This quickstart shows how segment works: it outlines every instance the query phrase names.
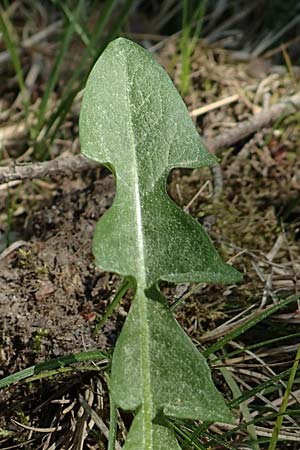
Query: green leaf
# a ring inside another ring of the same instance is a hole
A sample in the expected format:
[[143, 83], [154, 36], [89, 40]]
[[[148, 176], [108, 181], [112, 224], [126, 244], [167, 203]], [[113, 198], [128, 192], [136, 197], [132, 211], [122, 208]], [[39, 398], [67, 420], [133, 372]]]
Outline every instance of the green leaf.
[[117, 188], [114, 203], [97, 224], [94, 240], [95, 263], [104, 270], [116, 272], [135, 281], [136, 295], [115, 349], [112, 365], [111, 389], [114, 401], [119, 408], [136, 412], [124, 449], [129, 450], [174, 450], [179, 449], [174, 433], [164, 425], [166, 417], [231, 422], [232, 417], [222, 397], [215, 388], [205, 360], [176, 322], [157, 286], [158, 281], [232, 283], [240, 280], [240, 273], [222, 261], [205, 232], [198, 222], [179, 208], [166, 194], [166, 180], [171, 169], [177, 167], [193, 168], [216, 164], [216, 158], [205, 150], [183, 102], [165, 71], [155, 62], [147, 50], [121, 37], [109, 45], [91, 71], [84, 94], [80, 117], [80, 137], [83, 154], [109, 167], [116, 177]]
[[[112, 381], [114, 385], [114, 399], [118, 406], [125, 410], [137, 411], [137, 415], [134, 421], [134, 429], [130, 430], [129, 437], [133, 433], [141, 436], [137, 446], [127, 447], [132, 450], [145, 449], [176, 449], [170, 444], [175, 440], [170, 431], [166, 432], [159, 424], [163, 424], [163, 417], [187, 419], [200, 419], [208, 421], [232, 422], [232, 417], [228, 410], [222, 397], [213, 384], [208, 366], [204, 358], [196, 348], [174, 319], [163, 296], [154, 288], [145, 295], [144, 291], [138, 288], [137, 292], [121, 334], [117, 342], [113, 358], [112, 369]], [[170, 442], [168, 447], [159, 447], [153, 444], [163, 436], [169, 436]]]
[[166, 194], [166, 179], [171, 169], [177, 167], [191, 168], [216, 164], [216, 158], [206, 151], [183, 102], [167, 74], [152, 58], [150, 54], [139, 46], [123, 38], [119, 38], [109, 45], [92, 69], [86, 87], [80, 115], [80, 137], [83, 154], [110, 167], [117, 175], [117, 192], [113, 205], [97, 225], [94, 241], [94, 249], [97, 265], [105, 270], [134, 277], [140, 286], [148, 287], [160, 280], [187, 282], [191, 281], [223, 283], [240, 281], [240, 274], [222, 261], [199, 223], [180, 209]]

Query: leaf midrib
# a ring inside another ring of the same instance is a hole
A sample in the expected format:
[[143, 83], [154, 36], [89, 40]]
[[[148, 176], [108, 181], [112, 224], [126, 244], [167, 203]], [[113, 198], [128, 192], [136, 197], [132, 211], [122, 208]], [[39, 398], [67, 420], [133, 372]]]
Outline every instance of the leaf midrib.
[[153, 413], [153, 402], [151, 390], [150, 355], [150, 334], [148, 324], [145, 290], [147, 286], [146, 273], [142, 216], [138, 167], [135, 136], [131, 110], [131, 93], [128, 72], [127, 58], [125, 56], [125, 69], [126, 85], [128, 104], [128, 116], [130, 139], [131, 143], [130, 147], [132, 151], [132, 162], [134, 181], [136, 224], [137, 243], [138, 255], [137, 274], [136, 278], [137, 284], [136, 300], [138, 303], [140, 314], [140, 322], [141, 338], [140, 342], [141, 350], [141, 375], [142, 391], [143, 395], [142, 414], [145, 450], [150, 450], [153, 448], [152, 435], [152, 429], [151, 425]]

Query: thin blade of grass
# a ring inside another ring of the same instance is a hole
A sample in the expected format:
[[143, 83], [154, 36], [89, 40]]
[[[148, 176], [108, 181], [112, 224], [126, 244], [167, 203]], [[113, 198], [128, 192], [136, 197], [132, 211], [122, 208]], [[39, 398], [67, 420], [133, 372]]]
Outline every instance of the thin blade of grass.
[[[209, 439], [208, 444], [212, 444], [215, 443], [219, 444], [220, 447], [218, 448], [222, 448], [232, 450], [237, 450], [236, 447], [231, 446], [229, 443], [220, 438], [220, 437], [207, 432], [203, 432], [203, 436], [205, 436]], [[211, 449], [211, 447], [207, 447], [210, 449]]]
[[[85, 28], [83, 24], [79, 21], [77, 15], [72, 12], [68, 6], [64, 3], [56, 0], [55, 3], [60, 7], [69, 23], [73, 25], [75, 31], [81, 39], [86, 48], [91, 51], [92, 49], [90, 44], [91, 38], [88, 32]], [[93, 52], [91, 52], [91, 56], [93, 56]]]
[[[180, 79], [180, 90], [183, 95], [187, 95], [190, 87], [190, 60], [196, 44], [201, 32], [204, 17], [206, 9], [207, 0], [201, 0], [196, 10], [191, 13], [192, 5], [193, 2], [190, 0], [183, 0], [183, 13], [182, 26], [183, 30], [181, 39], [180, 40], [181, 57], [182, 65]], [[196, 26], [192, 36], [192, 22], [195, 22]]]
[[[184, 421], [183, 425], [185, 429], [182, 429], [181, 423], [176, 423], [168, 420], [168, 424], [172, 427], [181, 438], [183, 443], [186, 444], [184, 448], [201, 450], [204, 449], [213, 449], [209, 444], [217, 443], [219, 448], [233, 450], [237, 450], [228, 442], [227, 442], [219, 436], [214, 435], [208, 431], [206, 431], [211, 423], [206, 422], [196, 428], [195, 423], [190, 421]], [[205, 436], [207, 439], [205, 446], [195, 440], [200, 436]], [[188, 431], [189, 428], [192, 431]]]
[[291, 369], [290, 374], [288, 381], [286, 390], [279, 411], [275, 425], [272, 435], [268, 450], [276, 450], [277, 441], [283, 421], [284, 416], [288, 403], [289, 398], [295, 379], [297, 371], [299, 365], [300, 353], [300, 346], [299, 346], [293, 365]]
[[[36, 133], [38, 134], [44, 124], [47, 107], [50, 96], [57, 82], [61, 68], [63, 63], [73, 35], [74, 33], [74, 23], [70, 21], [65, 28], [56, 58], [49, 77], [46, 88], [40, 106], [38, 113], [38, 121], [36, 129]], [[81, 10], [84, 2], [81, 0], [78, 3], [75, 14], [75, 17], [79, 16]]]
[[[50, 140], [49, 145], [52, 145], [65, 119], [65, 118], [69, 111], [78, 92], [75, 88], [74, 90], [65, 95], [61, 101], [57, 110], [52, 114], [47, 122], [45, 134], [45, 137], [48, 137], [50, 134]], [[51, 131], [52, 129], [52, 133], [50, 133]]]
[[188, 18], [189, 0], [183, 0], [183, 13], [182, 26], [183, 30], [181, 40], [180, 38], [181, 61], [180, 87], [181, 95], [186, 95], [188, 91], [189, 87], [189, 76], [190, 54], [190, 46], [191, 24]]
[[109, 425], [109, 433], [108, 446], [107, 450], [114, 450], [115, 448], [116, 441], [117, 435], [117, 408], [112, 396], [111, 392], [110, 383], [110, 379], [108, 375], [106, 373], [106, 380], [109, 391], [110, 414]]
[[[247, 426], [247, 431], [250, 439], [250, 443], [253, 449], [254, 450], [260, 450], [258, 439], [256, 432], [255, 427], [251, 422], [252, 418], [248, 407], [246, 401], [239, 403], [239, 406], [245, 421], [249, 423]], [[237, 384], [229, 370], [225, 367], [219, 367], [219, 369], [231, 391], [233, 395], [233, 398], [239, 398], [242, 394]], [[215, 361], [215, 358], [212, 359]]]
[[259, 385], [244, 393], [239, 397], [235, 399], [233, 399], [230, 403], [230, 407], [234, 407], [238, 406], [241, 402], [243, 402], [256, 395], [256, 393], [260, 392], [271, 387], [274, 388], [276, 382], [280, 380], [282, 380], [290, 375], [291, 369], [287, 369], [272, 377], [268, 380], [259, 384]]
[[[93, 63], [93, 65], [95, 60], [99, 55], [99, 50], [97, 53], [96, 45], [99, 38], [111, 16], [112, 12], [116, 6], [118, 2], [118, 0], [106, 0], [106, 1], [103, 6], [102, 13], [99, 19], [93, 32], [90, 44], [93, 50], [93, 54], [94, 58]], [[101, 48], [100, 53], [104, 50], [103, 45], [101, 45]]]
[[213, 353], [223, 348], [229, 341], [233, 340], [260, 322], [279, 310], [283, 308], [289, 304], [298, 300], [300, 296], [296, 295], [293, 295], [275, 304], [264, 309], [263, 311], [259, 312], [253, 317], [241, 325], [214, 344], [207, 348], [203, 353], [206, 358]]
[[10, 55], [11, 60], [13, 64], [22, 98], [23, 103], [25, 110], [25, 114], [28, 118], [29, 100], [29, 96], [26, 87], [20, 58], [16, 43], [13, 38], [12, 34], [10, 30], [12, 26], [5, 12], [0, 6], [0, 27], [6, 47]]
[[102, 52], [109, 42], [114, 39], [120, 34], [122, 26], [124, 25], [127, 19], [131, 9], [135, 1], [133, 0], [126, 0], [120, 13], [119, 13], [117, 21], [111, 29], [110, 32], [101, 49], [97, 56], [98, 58]]
[[[80, 82], [80, 86], [75, 91], [75, 95], [72, 91], [73, 99], [76, 94], [82, 87], [85, 84], [87, 75], [91, 69], [98, 54], [96, 47], [98, 41], [111, 15], [111, 14], [117, 3], [117, 0], [107, 0], [103, 7], [103, 10], [89, 40], [86, 39], [86, 48], [84, 53], [81, 59], [81, 64], [77, 66], [70, 79], [68, 82], [67, 88], [65, 92], [65, 96], [67, 96], [71, 93], [74, 83], [85, 68], [84, 67], [87, 60], [90, 55], [94, 56], [92, 63], [88, 65], [85, 74], [83, 78]], [[72, 21], [77, 28], [82, 26], [77, 19], [77, 15], [74, 15], [71, 11], [72, 17]], [[64, 110], [60, 107], [59, 111], [61, 112]], [[103, 49], [103, 45], [101, 45], [101, 52]], [[59, 5], [61, 4], [59, 1]]]
[[108, 307], [105, 312], [105, 313], [99, 322], [95, 327], [93, 331], [93, 336], [95, 336], [103, 326], [112, 313], [128, 290], [131, 286], [132, 284], [130, 280], [129, 279], [125, 279], [120, 288], [116, 294], [113, 300]]
[[[86, 82], [87, 76], [93, 66], [95, 61], [102, 52], [111, 39], [117, 35], [117, 32], [125, 21], [128, 15], [134, 0], [127, 0], [120, 13], [117, 22], [112, 26], [110, 34], [101, 44], [99, 50], [96, 49], [97, 43], [117, 3], [117, 0], [107, 0], [103, 7], [103, 11], [92, 34], [89, 44], [81, 59], [81, 64], [77, 66], [71, 77], [68, 81], [68, 85], [64, 93], [64, 95], [56, 111], [51, 116], [46, 126], [45, 137], [51, 135], [50, 140], [50, 145], [52, 144], [67, 114], [70, 109], [74, 99], [77, 94], [84, 86]], [[88, 58], [91, 54], [94, 56], [92, 63], [87, 64]], [[78, 86], [74, 89], [74, 83], [79, 80]]]
[[193, 449], [200, 450], [206, 450], [207, 447], [198, 442], [198, 443], [195, 442], [192, 434], [192, 436], [191, 436], [185, 431], [182, 430], [181, 427], [172, 421], [171, 420], [167, 420], [167, 422], [171, 429], [172, 427], [176, 433], [186, 445], [188, 444], [192, 444], [193, 448]]
[[264, 346], [274, 345], [276, 343], [284, 341], [298, 337], [300, 337], [300, 333], [294, 333], [289, 335], [267, 340], [266, 341], [262, 341], [256, 344], [245, 346], [244, 345], [242, 349], [235, 350], [231, 352], [226, 353], [226, 355], [220, 355], [216, 356], [216, 360], [214, 361], [221, 361], [225, 359], [232, 358], [232, 357], [240, 354], [243, 353], [248, 350], [253, 350], [259, 348], [266, 347]]
[[107, 359], [107, 355], [100, 351], [96, 350], [95, 351], [83, 352], [78, 353], [55, 358], [51, 360], [32, 366], [8, 376], [4, 378], [0, 379], [0, 389], [38, 374], [44, 371], [54, 370], [60, 368], [73, 364], [78, 363], [94, 360], [101, 360]]

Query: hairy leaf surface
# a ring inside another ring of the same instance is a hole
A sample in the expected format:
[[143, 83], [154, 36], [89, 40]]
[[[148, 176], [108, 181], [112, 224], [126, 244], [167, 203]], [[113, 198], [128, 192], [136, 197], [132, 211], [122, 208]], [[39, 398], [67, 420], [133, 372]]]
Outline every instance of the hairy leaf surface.
[[191, 168], [216, 164], [216, 159], [205, 150], [183, 102], [167, 74], [143, 48], [123, 38], [119, 38], [108, 46], [93, 68], [87, 83], [80, 116], [80, 136], [83, 154], [109, 167], [116, 176], [116, 195], [113, 205], [99, 221], [94, 238], [94, 253], [98, 267], [135, 279], [136, 292], [130, 312], [117, 342], [112, 365], [112, 391], [116, 404], [125, 410], [135, 411], [135, 417], [125, 445], [125, 450], [178, 450], [178, 444], [172, 431], [164, 426], [164, 417], [199, 419], [213, 421], [231, 421], [231, 416], [222, 397], [213, 385], [208, 367], [204, 359], [175, 321], [157, 286], [158, 281], [232, 283], [240, 280], [240, 273], [222, 261], [200, 224], [180, 209], [166, 194], [166, 179], [171, 169], [177, 167]]
[[98, 224], [94, 240], [94, 251], [98, 265], [104, 269], [137, 279], [139, 284], [148, 287], [160, 279], [179, 282], [192, 281], [221, 283], [237, 281], [240, 277], [236, 271], [223, 263], [199, 223], [180, 209], [166, 194], [166, 179], [171, 169], [177, 167], [198, 167], [216, 164], [216, 158], [206, 151], [182, 100], [165, 71], [153, 60], [150, 54], [139, 46], [123, 38], [119, 38], [109, 45], [94, 67], [88, 79], [81, 111], [80, 124], [82, 153], [92, 159], [113, 168], [117, 179], [117, 190], [114, 204]]

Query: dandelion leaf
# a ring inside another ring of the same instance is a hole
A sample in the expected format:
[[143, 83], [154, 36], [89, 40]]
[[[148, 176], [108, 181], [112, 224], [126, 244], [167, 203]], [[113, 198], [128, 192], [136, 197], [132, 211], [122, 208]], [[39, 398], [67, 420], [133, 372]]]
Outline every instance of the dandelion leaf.
[[98, 223], [94, 239], [94, 249], [97, 265], [105, 270], [133, 277], [149, 287], [159, 280], [179, 282], [191, 281], [221, 283], [234, 282], [240, 279], [239, 273], [222, 261], [199, 223], [179, 208], [166, 194], [166, 180], [170, 170], [176, 167], [192, 168], [216, 164], [216, 158], [206, 151], [183, 102], [167, 74], [142, 47], [123, 38], [119, 38], [110, 44], [96, 63], [90, 74], [86, 87], [80, 115], [80, 136], [82, 153], [92, 159], [110, 167], [116, 175], [117, 191], [113, 205]]
[[136, 291], [132, 305], [115, 348], [112, 365], [112, 394], [118, 407], [136, 414], [123, 450], [176, 450], [180, 448], [173, 432], [166, 424], [166, 418], [192, 419], [231, 422], [232, 418], [223, 398], [214, 386], [207, 363], [173, 317], [156, 284], [161, 280], [180, 282], [235, 283], [241, 279], [239, 272], [223, 262], [200, 224], [180, 209], [166, 194], [166, 179], [171, 170], [176, 167], [190, 168], [216, 165], [216, 158], [206, 151], [183, 102], [169, 77], [146, 50], [130, 41], [120, 38], [110, 44], [96, 63], [90, 74], [85, 91], [80, 116], [80, 136], [82, 151], [84, 155], [110, 168], [116, 178], [116, 194], [113, 205], [98, 222], [94, 238], [94, 253], [98, 267], [135, 279]]

